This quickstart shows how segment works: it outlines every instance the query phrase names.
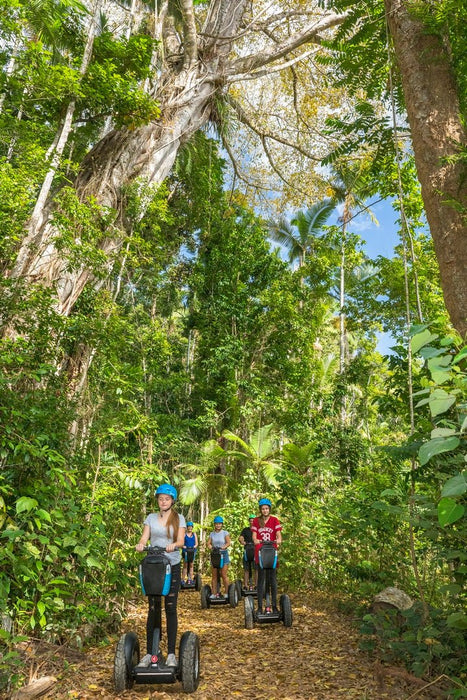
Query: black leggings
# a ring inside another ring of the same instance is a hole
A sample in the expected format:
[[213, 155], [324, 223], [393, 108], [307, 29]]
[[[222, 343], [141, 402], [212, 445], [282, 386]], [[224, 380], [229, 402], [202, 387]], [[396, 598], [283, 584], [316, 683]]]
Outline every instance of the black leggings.
[[[263, 600], [266, 596], [265, 586], [266, 582], [266, 570], [258, 566], [257, 593], [257, 598], [258, 608], [262, 608]], [[276, 569], [269, 569], [268, 571], [270, 583], [270, 594], [272, 607], [277, 607], [277, 580]]]
[[[181, 568], [180, 564], [172, 565], [171, 574], [171, 584], [169, 592], [164, 598], [167, 629], [167, 654], [175, 653], [175, 649], [178, 627], [177, 602], [181, 579]], [[149, 595], [148, 600], [149, 605], [146, 628], [147, 653], [152, 654], [153, 635], [156, 628], [160, 629], [160, 638], [162, 638], [161, 618], [162, 604], [162, 596]]]

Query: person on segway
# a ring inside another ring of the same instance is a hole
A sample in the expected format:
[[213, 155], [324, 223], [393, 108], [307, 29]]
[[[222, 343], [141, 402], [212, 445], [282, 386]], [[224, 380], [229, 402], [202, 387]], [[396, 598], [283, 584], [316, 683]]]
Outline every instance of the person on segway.
[[[198, 539], [197, 534], [193, 531], [194, 523], [191, 521], [186, 521], [186, 532], [184, 540], [184, 545], [182, 552], [184, 562], [183, 565], [182, 580], [189, 584], [193, 583], [194, 579], [194, 560], [198, 546]], [[192, 558], [187, 556], [187, 550], [194, 550]], [[192, 559], [189, 562], [188, 559]]]
[[214, 516], [214, 530], [209, 535], [207, 545], [209, 549], [218, 548], [224, 551], [223, 565], [220, 571], [212, 566], [212, 589], [213, 593], [220, 597], [220, 581], [218, 581], [218, 570], [224, 584], [225, 592], [225, 596], [228, 597], [229, 584], [228, 577], [228, 569], [230, 562], [228, 548], [231, 543], [229, 532], [223, 529], [223, 525], [224, 521], [222, 516]]
[[[255, 518], [251, 525], [252, 536], [255, 547], [255, 562], [257, 565], [257, 599], [258, 613], [263, 613], [262, 608], [264, 592], [264, 585], [265, 577], [263, 568], [259, 566], [259, 554], [261, 547], [264, 542], [272, 542], [276, 550], [281, 543], [282, 539], [281, 534], [282, 526], [277, 518], [271, 515], [271, 501], [267, 498], [261, 498], [259, 502], [260, 516]], [[277, 582], [276, 569], [271, 570], [271, 598], [272, 612], [277, 613]]]
[[[171, 564], [171, 582], [169, 591], [165, 598], [165, 608], [167, 631], [167, 654], [166, 665], [176, 667], [178, 663], [175, 653], [175, 649], [178, 626], [177, 602], [181, 579], [180, 548], [183, 547], [186, 527], [184, 516], [178, 513], [174, 507], [177, 497], [177, 492], [174, 486], [166, 483], [159, 486], [155, 491], [159, 512], [149, 514], [143, 524], [143, 530], [140, 540], [135, 548], [137, 552], [142, 552], [149, 540], [151, 547], [164, 547]], [[143, 667], [150, 665], [153, 636], [155, 628], [161, 629], [161, 596], [148, 595], [148, 602], [149, 606], [146, 625], [147, 653], [137, 665]]]
[[[244, 589], [251, 590], [256, 587], [257, 581], [257, 571], [255, 563], [251, 559], [249, 555], [249, 549], [252, 548], [254, 553], [254, 546], [251, 526], [256, 516], [253, 514], [249, 516], [249, 526], [243, 528], [239, 537], [239, 542], [244, 548], [244, 554], [242, 559], [244, 572]], [[254, 587], [252, 584], [253, 577], [252, 575], [254, 569]]]

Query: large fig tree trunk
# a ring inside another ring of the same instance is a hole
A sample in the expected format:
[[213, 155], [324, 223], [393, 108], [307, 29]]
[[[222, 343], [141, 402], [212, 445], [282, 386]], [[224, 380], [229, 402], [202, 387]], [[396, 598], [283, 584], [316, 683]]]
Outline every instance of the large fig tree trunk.
[[[169, 110], [169, 116], [133, 131], [127, 129], [110, 131], [86, 156], [75, 184], [79, 198], [95, 197], [101, 206], [113, 208], [120, 212], [122, 186], [139, 177], [149, 184], [160, 184], [167, 177], [174, 163], [178, 150], [208, 119], [213, 88], [212, 82], [207, 75], [201, 81], [194, 70], [186, 78], [187, 82], [191, 80], [195, 86], [191, 89], [185, 88], [186, 94], [184, 102], [175, 105]], [[55, 249], [54, 238], [58, 234], [49, 215], [43, 225], [34, 232], [34, 237], [25, 241], [17, 259], [13, 275], [41, 281], [47, 284], [54, 284], [57, 292], [57, 310], [65, 315], [70, 312], [92, 274], [86, 267], [69, 272], [64, 255]], [[109, 255], [109, 265], [122, 244], [122, 238], [116, 230], [115, 235], [104, 238], [100, 245], [103, 251]], [[100, 283], [94, 279], [95, 286]]]
[[454, 158], [467, 144], [466, 133], [461, 121], [457, 87], [450, 67], [448, 49], [439, 36], [429, 33], [420, 21], [408, 15], [406, 0], [385, 0], [388, 22], [400, 71], [413, 145], [415, 161], [427, 218], [439, 264], [442, 287], [446, 306], [454, 326], [464, 337], [467, 332], [467, 227], [466, 223], [467, 191], [467, 178], [461, 163]]
[[[300, 30], [286, 36], [282, 42], [271, 41], [269, 47], [251, 54], [236, 58], [232, 54], [232, 47], [239, 37], [246, 44], [241, 28], [246, 9], [251, 4], [245, 0], [211, 0], [201, 33], [197, 33], [193, 0], [182, 0], [179, 7], [183, 17], [183, 35], [176, 31], [165, 0], [158, 18], [162, 27], [163, 59], [154, 96], [160, 104], [160, 119], [140, 128], [115, 130], [107, 134], [93, 147], [84, 160], [75, 184], [77, 194], [83, 200], [91, 196], [102, 206], [118, 210], [120, 222], [124, 220], [121, 197], [124, 185], [138, 178], [148, 184], [159, 185], [170, 172], [180, 146], [209, 120], [216, 95], [220, 95], [230, 84], [286, 56], [307, 44], [322, 42], [321, 33], [340, 23], [344, 16], [329, 13], [318, 19], [306, 19]], [[53, 285], [57, 292], [56, 308], [62, 315], [70, 312], [85, 286], [92, 278], [92, 273], [86, 267], [70, 270], [65, 256], [56, 249], [55, 240], [58, 233], [53, 222], [53, 200], [49, 199], [42, 209], [41, 222], [32, 221], [11, 275], [18, 278]], [[122, 237], [116, 229], [99, 243], [101, 248], [108, 255], [109, 269], [122, 244]], [[93, 283], [97, 286], [105, 282], [101, 274]], [[255, 36], [255, 26], [251, 21], [246, 23]], [[298, 61], [301, 56], [297, 53], [293, 60]]]

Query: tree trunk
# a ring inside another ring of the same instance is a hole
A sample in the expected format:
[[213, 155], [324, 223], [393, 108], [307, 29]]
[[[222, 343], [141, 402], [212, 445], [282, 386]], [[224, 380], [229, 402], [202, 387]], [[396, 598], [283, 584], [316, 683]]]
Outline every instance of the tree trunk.
[[448, 162], [466, 146], [466, 134], [461, 121], [457, 87], [451, 70], [447, 48], [440, 37], [429, 33], [420, 21], [411, 17], [403, 0], [385, 0], [388, 23], [400, 71], [413, 145], [415, 161], [427, 218], [439, 264], [442, 287], [445, 301], [452, 323], [463, 337], [467, 332], [467, 232], [466, 221], [467, 183], [461, 163]]
[[[168, 109], [168, 116], [160, 122], [150, 124], [133, 131], [126, 129], [111, 132], [98, 142], [86, 157], [75, 184], [78, 195], [82, 200], [94, 195], [101, 206], [108, 207], [121, 211], [121, 190], [123, 185], [139, 177], [151, 184], [161, 184], [170, 172], [180, 145], [186, 142], [209, 119], [209, 105], [213, 90], [210, 80], [197, 81], [195, 76], [190, 76], [194, 83], [192, 89], [186, 88], [187, 98], [183, 103]], [[24, 277], [55, 285], [58, 297], [57, 309], [60, 314], [68, 315], [93, 273], [85, 268], [72, 271], [67, 270], [67, 262], [54, 246], [53, 239], [58, 233], [48, 218], [36, 234], [33, 247], [30, 240], [26, 240], [19, 254], [13, 276]], [[122, 244], [122, 237], [107, 237], [99, 245], [109, 257], [109, 269], [112, 265], [113, 256], [119, 252]]]

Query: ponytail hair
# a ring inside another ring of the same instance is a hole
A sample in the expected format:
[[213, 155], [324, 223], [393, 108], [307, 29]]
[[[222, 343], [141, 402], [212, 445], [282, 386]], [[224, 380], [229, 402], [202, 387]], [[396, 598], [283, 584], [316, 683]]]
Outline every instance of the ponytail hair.
[[166, 527], [167, 533], [168, 538], [175, 542], [177, 538], [180, 521], [179, 513], [172, 507], [168, 518]]

